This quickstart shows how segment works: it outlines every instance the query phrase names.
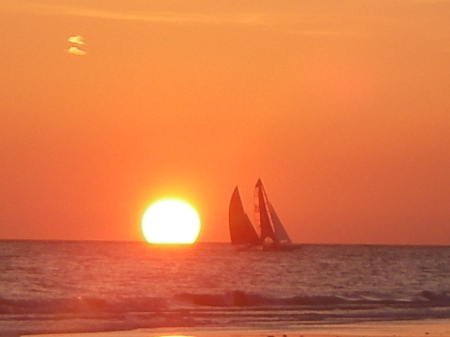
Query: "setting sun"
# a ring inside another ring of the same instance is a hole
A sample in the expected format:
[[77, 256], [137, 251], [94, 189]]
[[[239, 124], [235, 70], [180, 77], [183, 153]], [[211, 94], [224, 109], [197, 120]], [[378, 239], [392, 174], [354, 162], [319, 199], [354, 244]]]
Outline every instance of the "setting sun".
[[183, 201], [175, 199], [163, 199], [152, 204], [145, 212], [142, 219], [142, 232], [147, 242], [157, 244], [190, 244], [195, 242], [200, 232], [200, 219], [195, 209], [190, 205]]

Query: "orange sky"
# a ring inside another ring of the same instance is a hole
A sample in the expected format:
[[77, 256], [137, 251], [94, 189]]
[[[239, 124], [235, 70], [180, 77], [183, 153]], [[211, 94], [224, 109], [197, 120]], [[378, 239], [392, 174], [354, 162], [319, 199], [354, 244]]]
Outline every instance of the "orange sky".
[[[310, 243], [416, 244], [450, 244], [450, 1], [375, 0], [311, 1], [195, 1], [95, 0], [91, 1], [7, 0], [0, 2], [0, 32], [2, 37], [0, 63], [0, 239], [50, 239], [141, 240], [140, 218], [147, 204], [163, 196], [179, 196], [195, 205], [203, 221], [201, 241], [229, 241], [227, 222], [229, 197], [237, 184], [248, 212], [252, 211], [253, 186], [261, 176], [272, 203], [294, 241]], [[81, 36], [85, 44], [69, 43], [69, 36]], [[77, 47], [80, 55], [69, 54], [69, 47]]]

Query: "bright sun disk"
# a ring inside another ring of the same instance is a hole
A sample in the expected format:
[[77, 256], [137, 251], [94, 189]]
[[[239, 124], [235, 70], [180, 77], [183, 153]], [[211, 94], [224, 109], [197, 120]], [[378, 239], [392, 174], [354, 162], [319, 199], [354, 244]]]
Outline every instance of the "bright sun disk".
[[192, 206], [185, 202], [177, 199], [163, 199], [152, 204], [145, 212], [142, 219], [142, 232], [147, 242], [155, 244], [191, 244], [195, 242], [200, 232], [200, 219], [197, 212]]

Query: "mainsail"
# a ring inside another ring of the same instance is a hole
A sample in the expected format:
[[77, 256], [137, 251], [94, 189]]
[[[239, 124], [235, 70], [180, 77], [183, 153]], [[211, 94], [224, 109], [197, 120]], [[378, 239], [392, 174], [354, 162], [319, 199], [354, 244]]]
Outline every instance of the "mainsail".
[[256, 184], [255, 189], [255, 221], [260, 230], [261, 235], [260, 238], [260, 242], [264, 243], [267, 239], [271, 239], [274, 244], [284, 244], [292, 242], [282, 224], [272, 205], [269, 201], [263, 185], [261, 179], [259, 179]]
[[260, 179], [259, 179], [255, 187], [254, 200], [254, 204], [255, 220], [257, 228], [259, 228], [261, 234], [260, 237], [260, 242], [264, 242], [268, 238], [275, 242], [275, 236], [273, 228], [271, 224], [271, 220], [269, 216], [269, 206], [266, 194], [264, 188]]
[[229, 207], [229, 225], [231, 241], [234, 244], [250, 244], [257, 245], [260, 241], [257, 233], [243, 207], [239, 191], [237, 186], [232, 195]]

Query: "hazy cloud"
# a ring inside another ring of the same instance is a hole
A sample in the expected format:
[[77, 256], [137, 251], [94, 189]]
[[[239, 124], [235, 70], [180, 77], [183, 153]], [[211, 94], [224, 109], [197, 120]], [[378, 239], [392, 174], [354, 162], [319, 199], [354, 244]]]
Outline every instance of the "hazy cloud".
[[262, 13], [210, 13], [206, 14], [198, 13], [162, 12], [155, 12], [151, 11], [145, 12], [124, 12], [96, 9], [82, 7], [54, 4], [50, 5], [37, 2], [31, 3], [10, 4], [10, 7], [18, 9], [32, 12], [43, 15], [62, 15], [90, 17], [117, 20], [137, 21], [172, 24], [228, 24], [263, 25], [267, 24], [274, 19], [269, 15]]
[[74, 46], [73, 46], [68, 49], [68, 51], [69, 53], [74, 55], [78, 55], [83, 56], [81, 55], [86, 55], [86, 52]]
[[73, 44], [79, 45], [83, 45], [85, 44], [84, 42], [84, 38], [82, 36], [76, 35], [74, 36], [72, 36], [68, 38], [68, 41]]

